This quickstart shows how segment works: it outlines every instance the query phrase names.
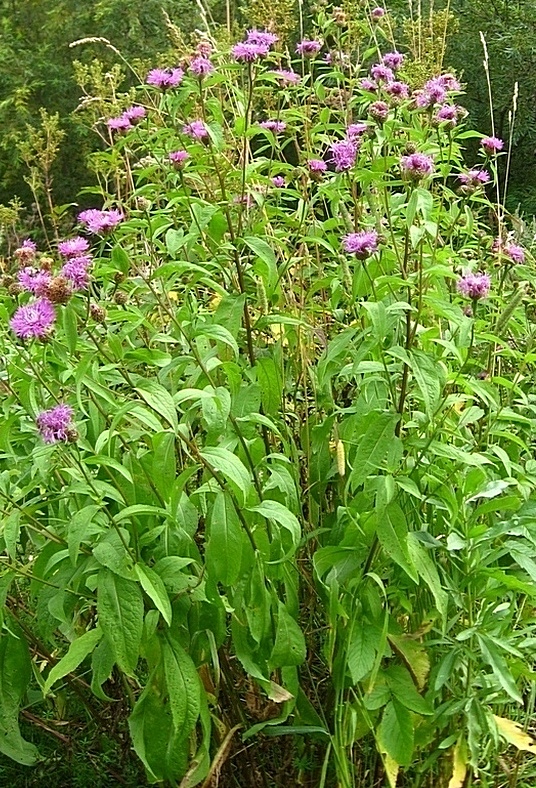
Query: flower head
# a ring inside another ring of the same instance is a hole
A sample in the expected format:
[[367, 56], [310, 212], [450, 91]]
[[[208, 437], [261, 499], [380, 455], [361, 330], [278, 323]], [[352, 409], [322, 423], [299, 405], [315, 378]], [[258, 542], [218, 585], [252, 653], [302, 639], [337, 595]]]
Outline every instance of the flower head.
[[384, 9], [380, 7], [375, 7], [371, 12], [371, 16], [373, 20], [377, 21], [383, 17], [386, 13]]
[[269, 48], [264, 45], [253, 43], [243, 42], [239, 42], [231, 48], [231, 52], [235, 60], [243, 62], [253, 62], [262, 57], [266, 57], [269, 52]]
[[71, 285], [73, 290], [81, 290], [86, 288], [89, 282], [89, 275], [88, 270], [92, 262], [90, 255], [80, 255], [82, 256], [70, 258], [63, 266], [60, 271], [60, 275], [68, 281]]
[[352, 168], [355, 162], [359, 147], [355, 139], [345, 139], [331, 144], [330, 149], [332, 155], [331, 159], [335, 166], [336, 172], [346, 171]]
[[370, 105], [369, 110], [369, 114], [379, 123], [383, 123], [387, 119], [389, 112], [389, 106], [386, 102], [382, 101], [376, 101]]
[[29, 304], [19, 307], [10, 321], [10, 325], [14, 333], [18, 336], [24, 339], [35, 337], [42, 338], [48, 335], [55, 320], [56, 314], [53, 306], [49, 300], [41, 297]]
[[366, 230], [355, 233], [350, 233], [343, 238], [343, 247], [345, 251], [356, 256], [359, 260], [364, 260], [376, 252], [378, 248], [378, 244], [379, 240], [377, 232], [373, 230]]
[[214, 71], [214, 66], [208, 58], [198, 55], [193, 59], [190, 63], [189, 69], [192, 74], [200, 79], [208, 75]]
[[182, 150], [178, 150], [176, 151], [170, 152], [168, 157], [170, 162], [178, 169], [183, 168], [185, 164], [189, 157], [189, 152]]
[[325, 161], [321, 159], [310, 159], [307, 163], [309, 170], [313, 173], [324, 173], [327, 169], [327, 165]]
[[312, 58], [316, 56], [320, 50], [322, 46], [321, 42], [317, 40], [303, 39], [296, 47], [296, 53], [306, 58]]
[[46, 443], [54, 443], [60, 441], [67, 441], [73, 437], [74, 431], [74, 426], [72, 422], [73, 412], [73, 408], [61, 403], [50, 409], [43, 411], [38, 414], [36, 421], [41, 436]]
[[420, 180], [432, 174], [434, 169], [433, 159], [427, 155], [417, 152], [401, 157], [400, 163], [403, 175], [412, 180]]
[[133, 127], [128, 117], [122, 115], [122, 116], [111, 118], [107, 121], [107, 126], [110, 131], [115, 132], [124, 132], [129, 130]]
[[18, 281], [24, 290], [32, 293], [37, 296], [42, 296], [46, 295], [47, 287], [51, 279], [51, 275], [49, 271], [36, 269], [32, 267], [25, 267], [18, 275]]
[[285, 178], [282, 176], [275, 176], [271, 179], [274, 187], [279, 188], [283, 188], [285, 185]]
[[401, 100], [408, 99], [410, 90], [409, 87], [405, 82], [394, 80], [387, 83], [384, 88], [387, 93], [397, 99]]
[[133, 105], [125, 110], [122, 115], [122, 117], [127, 118], [130, 123], [134, 125], [142, 120], [146, 117], [146, 111], [145, 107], [138, 105]]
[[89, 244], [87, 240], [80, 236], [76, 236], [76, 237], [63, 241], [58, 244], [58, 251], [61, 256], [65, 258], [69, 258], [74, 256], [78, 256], [87, 252], [89, 248]]
[[447, 123], [450, 128], [455, 127], [462, 109], [456, 105], [445, 104], [440, 107], [435, 116], [434, 120], [438, 123]]
[[360, 82], [360, 88], [366, 91], [372, 92], [376, 91], [378, 87], [377, 83], [369, 78], [363, 78]]
[[279, 80], [282, 86], [298, 84], [301, 80], [301, 76], [293, 70], [288, 70], [282, 69], [280, 70], [276, 70], [269, 72], [276, 76]]
[[267, 120], [259, 123], [260, 127], [266, 130], [272, 131], [274, 133], [281, 133], [285, 131], [286, 127], [286, 123], [282, 121], [274, 120]]
[[460, 84], [456, 77], [452, 74], [448, 73], [437, 76], [436, 80], [439, 84], [443, 86], [445, 90], [457, 92], [461, 90]]
[[440, 78], [432, 78], [426, 82], [422, 90], [417, 92], [416, 97], [416, 105], [421, 108], [427, 108], [431, 107], [435, 104], [442, 104], [445, 102], [447, 94], [447, 89]]
[[494, 136], [484, 137], [481, 141], [481, 145], [484, 150], [486, 154], [490, 156], [497, 153], [502, 150], [504, 146], [504, 142], [500, 139]]
[[346, 131], [346, 135], [348, 139], [353, 139], [360, 138], [368, 129], [368, 124], [363, 122], [364, 123], [357, 123], [351, 124], [347, 127]]
[[510, 242], [504, 245], [504, 253], [514, 262], [520, 264], [524, 263], [525, 257], [525, 250], [520, 246]]
[[184, 76], [184, 71], [179, 68], [167, 69], [154, 69], [149, 72], [146, 79], [147, 83], [163, 90], [179, 85], [182, 81]]
[[261, 31], [254, 29], [247, 32], [246, 43], [251, 44], [256, 44], [268, 48], [280, 40], [278, 36], [268, 31]]
[[477, 188], [489, 182], [490, 178], [489, 173], [485, 170], [474, 168], [459, 175], [459, 180], [466, 191], [473, 191]]
[[457, 289], [460, 294], [473, 300], [484, 298], [489, 294], [491, 283], [490, 277], [486, 274], [480, 273], [466, 273], [457, 281]]
[[14, 255], [20, 263], [24, 264], [31, 262], [35, 259], [37, 248], [36, 244], [29, 239], [27, 239], [22, 242], [21, 246], [14, 251]]
[[372, 67], [370, 72], [372, 79], [376, 82], [388, 82], [394, 80], [394, 73], [390, 68], [383, 64], [377, 64]]
[[184, 125], [182, 130], [184, 134], [185, 134], [193, 139], [200, 140], [207, 139], [209, 135], [208, 130], [205, 124], [202, 120], [194, 120], [188, 124]]
[[404, 55], [396, 51], [385, 54], [382, 58], [382, 63], [386, 66], [394, 71], [401, 67], [404, 60]]
[[85, 226], [88, 231], [95, 234], [106, 233], [114, 229], [124, 218], [123, 214], [118, 209], [105, 210], [89, 209], [80, 213], [78, 217], [78, 221]]

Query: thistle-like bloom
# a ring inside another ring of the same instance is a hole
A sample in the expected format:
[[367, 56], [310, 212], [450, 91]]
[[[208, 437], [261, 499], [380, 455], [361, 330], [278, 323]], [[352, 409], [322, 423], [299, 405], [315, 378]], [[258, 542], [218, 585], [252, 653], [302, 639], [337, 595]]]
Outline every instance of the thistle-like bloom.
[[293, 85], [298, 84], [301, 80], [301, 76], [297, 73], [292, 70], [287, 70], [283, 69], [281, 70], [276, 70], [269, 72], [275, 75], [279, 80], [282, 86]]
[[37, 296], [42, 296], [46, 295], [47, 287], [51, 280], [51, 275], [49, 271], [41, 270], [31, 267], [27, 267], [18, 273], [18, 281], [24, 290], [32, 293]]
[[67, 441], [72, 438], [75, 431], [72, 419], [74, 412], [72, 408], [61, 403], [50, 409], [43, 411], [37, 415], [36, 423], [42, 438], [47, 443], [53, 443], [61, 441]]
[[490, 156], [496, 154], [504, 148], [504, 142], [500, 139], [491, 135], [490, 137], [484, 137], [481, 141], [481, 145], [484, 150], [486, 154]]
[[397, 99], [402, 100], [409, 98], [410, 91], [409, 87], [406, 83], [396, 80], [387, 83], [384, 88], [385, 92]]
[[434, 169], [434, 166], [432, 158], [422, 153], [417, 152], [401, 157], [400, 161], [402, 172], [404, 176], [412, 180], [418, 181], [432, 174]]
[[351, 124], [347, 127], [346, 131], [346, 135], [348, 139], [352, 140], [359, 139], [368, 129], [368, 124], [363, 122], [364, 123], [357, 123]]
[[514, 262], [520, 264], [524, 263], [525, 257], [525, 253], [524, 249], [520, 246], [510, 242], [504, 245], [504, 253]]
[[89, 209], [80, 213], [78, 217], [78, 221], [85, 226], [88, 231], [95, 234], [107, 233], [115, 228], [124, 218], [123, 214], [118, 209], [105, 210]]
[[463, 186], [472, 191], [490, 181], [490, 174], [485, 170], [474, 168], [459, 175], [459, 180]]
[[274, 133], [281, 133], [285, 131], [286, 127], [286, 123], [282, 121], [274, 120], [267, 120], [259, 123], [259, 126], [264, 129], [270, 131]]
[[124, 115], [120, 115], [122, 116], [111, 118], [108, 120], [106, 125], [111, 132], [125, 132], [131, 129], [132, 125], [129, 119]]
[[369, 78], [363, 78], [360, 82], [360, 88], [366, 91], [372, 92], [376, 91], [378, 87], [377, 83]]
[[431, 107], [436, 104], [442, 104], [445, 102], [447, 95], [447, 90], [440, 78], [434, 78], [426, 82], [422, 90], [416, 93], [416, 102], [417, 107], [425, 109]]
[[268, 56], [269, 48], [266, 46], [258, 44], [245, 42], [239, 42], [231, 48], [231, 53], [236, 61], [249, 63], [253, 62], [260, 58]]
[[307, 165], [311, 173], [315, 173], [320, 174], [326, 172], [327, 168], [327, 165], [325, 161], [321, 159], [311, 159], [307, 161]]
[[443, 123], [447, 123], [450, 128], [455, 127], [460, 114], [461, 108], [456, 105], [444, 104], [437, 112], [434, 119], [438, 124]]
[[89, 244], [87, 240], [80, 236], [76, 236], [76, 237], [63, 241], [58, 244], [58, 252], [63, 258], [77, 257], [83, 254], [89, 250]]
[[190, 64], [189, 69], [192, 74], [198, 78], [201, 79], [208, 75], [214, 71], [214, 66], [208, 58], [199, 55], [193, 59]]
[[373, 20], [377, 21], [383, 17], [387, 13], [384, 9], [380, 7], [375, 7], [371, 12], [371, 16]]
[[316, 56], [320, 50], [322, 46], [321, 42], [317, 40], [303, 39], [296, 47], [296, 53], [306, 58], [312, 58]]
[[168, 157], [170, 162], [178, 169], [182, 169], [189, 157], [189, 152], [182, 150], [178, 150], [176, 151], [170, 152]]
[[347, 171], [351, 169], [355, 162], [359, 147], [355, 139], [345, 139], [331, 144], [330, 149], [332, 155], [331, 160], [334, 164], [337, 172]]
[[457, 92], [461, 90], [460, 84], [456, 77], [452, 74], [448, 73], [447, 74], [443, 74], [435, 78], [438, 84], [440, 84], [445, 90]]
[[285, 186], [285, 178], [282, 176], [275, 176], [271, 179], [274, 187], [279, 188], [281, 188]]
[[183, 133], [195, 140], [202, 140], [207, 139], [209, 135], [208, 130], [205, 124], [202, 120], [194, 120], [188, 124], [184, 125], [182, 129]]
[[25, 239], [22, 243], [21, 247], [17, 248], [14, 252], [15, 258], [22, 264], [26, 264], [33, 261], [36, 255], [37, 247], [35, 243], [29, 239]]
[[378, 123], [382, 123], [388, 118], [389, 110], [389, 106], [386, 102], [382, 101], [376, 101], [370, 105], [369, 109], [369, 113]]
[[37, 300], [27, 305], [18, 308], [10, 322], [11, 328], [16, 335], [24, 339], [34, 338], [32, 337], [42, 338], [48, 335], [55, 320], [56, 314], [53, 306], [49, 300], [45, 298], [38, 298]]
[[261, 31], [254, 29], [247, 32], [246, 43], [259, 45], [264, 47], [269, 48], [279, 40], [278, 36], [268, 31]]
[[121, 116], [128, 119], [132, 125], [134, 125], [142, 120], [146, 117], [146, 110], [143, 106], [139, 105], [133, 105], [125, 110]]
[[382, 59], [383, 64], [394, 71], [400, 68], [403, 63], [404, 59], [404, 55], [398, 52], [391, 52], [384, 55]]
[[457, 289], [460, 294], [473, 300], [484, 298], [489, 294], [491, 283], [490, 277], [486, 274], [480, 273], [466, 273], [457, 281]]
[[147, 83], [163, 90], [177, 86], [182, 82], [184, 75], [184, 71], [179, 68], [174, 68], [172, 69], [154, 69], [149, 72], [146, 79]]
[[377, 64], [372, 67], [370, 72], [372, 79], [376, 82], [389, 82], [394, 80], [394, 74], [392, 70], [383, 64]]
[[345, 251], [356, 256], [359, 260], [364, 260], [376, 252], [378, 248], [378, 244], [379, 240], [377, 232], [373, 230], [366, 230], [355, 233], [350, 233], [343, 238], [343, 247]]
[[70, 258], [64, 265], [60, 271], [60, 276], [64, 277], [71, 285], [73, 290], [81, 290], [87, 288], [89, 281], [89, 275], [88, 270], [92, 262], [90, 255], [80, 255], [82, 256]]

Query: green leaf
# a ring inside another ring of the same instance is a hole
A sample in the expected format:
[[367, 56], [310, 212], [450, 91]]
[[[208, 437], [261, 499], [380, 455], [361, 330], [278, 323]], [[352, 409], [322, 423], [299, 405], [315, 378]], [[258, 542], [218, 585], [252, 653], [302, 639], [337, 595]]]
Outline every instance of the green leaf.
[[209, 575], [214, 581], [219, 582], [226, 586], [234, 585], [238, 579], [242, 556], [244, 541], [244, 534], [235, 508], [228, 494], [221, 490], [216, 496], [209, 521], [208, 538], [205, 555], [207, 568]]
[[90, 504], [75, 512], [72, 516], [68, 524], [67, 545], [68, 543], [69, 557], [74, 567], [76, 564], [80, 545], [84, 537], [89, 535], [89, 527], [100, 507], [94, 504]]
[[374, 629], [366, 622], [358, 620], [354, 621], [348, 644], [347, 655], [348, 666], [353, 683], [355, 684], [361, 680], [372, 670], [375, 661], [377, 637]]
[[411, 559], [407, 544], [408, 528], [405, 516], [399, 505], [392, 502], [377, 512], [376, 523], [376, 533], [381, 546], [385, 553], [403, 569], [414, 582], [418, 583], [418, 575]]
[[97, 590], [97, 608], [99, 619], [99, 623], [108, 641], [112, 647], [117, 665], [128, 675], [133, 676], [137, 665], [142, 634], [144, 609], [142, 595], [138, 584], [132, 581], [116, 575], [106, 568], [99, 572]]
[[103, 634], [102, 630], [98, 628], [87, 631], [71, 643], [67, 652], [62, 658], [50, 671], [43, 688], [43, 695], [47, 694], [54, 683], [69, 673], [73, 672], [94, 649], [97, 644], [100, 640]]
[[153, 410], [165, 419], [173, 428], [176, 433], [178, 430], [178, 421], [176, 409], [172, 396], [162, 385], [152, 380], [145, 379], [139, 382], [135, 390]]
[[511, 672], [508, 667], [506, 661], [492, 641], [487, 636], [476, 633], [479, 642], [482, 654], [486, 662], [490, 665], [495, 676], [500, 684], [510, 697], [514, 699], [518, 703], [522, 704], [523, 700]]
[[281, 376], [277, 366], [273, 358], [269, 357], [262, 357], [257, 360], [255, 367], [258, 382], [261, 388], [261, 397], [263, 408], [265, 413], [274, 416], [278, 414], [281, 403], [283, 390]]
[[113, 267], [117, 270], [121, 271], [125, 276], [128, 275], [130, 268], [130, 261], [129, 257], [127, 253], [120, 245], [116, 245], [112, 250], [111, 257], [111, 262]]
[[434, 414], [440, 402], [443, 385], [442, 374], [442, 368], [434, 359], [422, 351], [412, 350], [411, 353], [412, 363], [411, 367], [413, 375], [422, 395], [425, 413], [430, 417]]
[[20, 702], [26, 691], [31, 677], [31, 664], [29, 650], [23, 634], [13, 621], [9, 621], [9, 630], [4, 630], [0, 638], [0, 752], [18, 763], [28, 766], [33, 765], [38, 757], [38, 751], [34, 745], [24, 740], [20, 733], [18, 719]]
[[19, 540], [21, 524], [20, 521], [21, 517], [21, 513], [19, 509], [13, 509], [3, 522], [3, 534], [6, 546], [7, 553], [12, 560], [16, 560], [17, 545]]
[[66, 304], [63, 309], [63, 325], [67, 347], [71, 354], [75, 354], [78, 338], [77, 316], [73, 306], [70, 304]]
[[111, 646], [107, 639], [102, 638], [93, 651], [91, 664], [92, 672], [91, 690], [95, 696], [102, 700], [107, 702], [112, 700], [102, 691], [102, 684], [110, 678], [115, 662], [114, 654]]
[[304, 662], [306, 655], [306, 645], [303, 633], [296, 620], [292, 617], [283, 603], [279, 601], [278, 606], [278, 610], [276, 636], [272, 652], [269, 661], [272, 669], [287, 666], [297, 666]]
[[216, 447], [206, 447], [200, 454], [214, 469], [218, 471], [224, 476], [226, 480], [231, 482], [235, 490], [240, 496], [243, 505], [250, 494], [252, 486], [250, 474], [240, 459], [226, 448], [218, 446]]
[[429, 715], [433, 714], [433, 708], [429, 702], [419, 694], [407, 669], [399, 665], [394, 665], [385, 670], [385, 675], [388, 687], [399, 702], [408, 709], [416, 713], [423, 715]]
[[246, 244], [257, 256], [264, 264], [262, 274], [269, 297], [272, 294], [278, 280], [277, 263], [275, 253], [269, 244], [261, 238], [255, 237], [246, 237], [243, 239]]
[[437, 609], [444, 621], [447, 615], [448, 597], [447, 593], [442, 589], [437, 568], [431, 556], [432, 551], [425, 548], [419, 543], [417, 536], [413, 533], [409, 533], [407, 539], [408, 549], [412, 564], [415, 568], [420, 576], [428, 586], [434, 598]]
[[200, 681], [194, 664], [191, 658], [176, 639], [167, 636], [162, 641], [162, 654], [165, 680], [169, 698], [169, 703], [175, 731], [179, 741], [187, 738], [197, 722], [201, 706]]
[[409, 766], [412, 760], [414, 745], [414, 733], [412, 713], [394, 698], [385, 707], [378, 731], [378, 741], [380, 748], [384, 751], [397, 763], [403, 766]]
[[171, 604], [163, 582], [160, 576], [152, 569], [142, 564], [135, 564], [135, 570], [137, 575], [143, 589], [151, 599], [162, 615], [168, 626], [171, 626], [172, 612]]
[[247, 511], [257, 512], [267, 519], [277, 522], [290, 533], [294, 547], [297, 547], [301, 538], [301, 529], [300, 524], [296, 516], [285, 506], [276, 500], [266, 499], [254, 507], [250, 507]]
[[395, 437], [394, 432], [395, 426], [399, 418], [396, 414], [373, 412], [367, 415], [365, 433], [359, 439], [357, 450], [352, 462], [353, 468], [349, 480], [350, 485], [353, 490], [365, 482], [368, 476], [380, 467], [393, 443]]

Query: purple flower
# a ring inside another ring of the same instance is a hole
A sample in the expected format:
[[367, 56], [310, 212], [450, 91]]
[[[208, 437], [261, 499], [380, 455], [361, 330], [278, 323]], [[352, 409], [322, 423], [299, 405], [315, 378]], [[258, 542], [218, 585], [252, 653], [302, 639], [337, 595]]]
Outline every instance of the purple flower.
[[375, 7], [371, 12], [371, 16], [373, 20], [378, 20], [382, 18], [385, 14], [386, 13], [384, 9], [380, 7]]
[[164, 90], [168, 88], [175, 87], [180, 84], [184, 76], [183, 70], [179, 68], [175, 68], [171, 69], [154, 69], [149, 72], [145, 81], [149, 84]]
[[274, 176], [272, 179], [272, 183], [274, 187], [279, 188], [283, 188], [285, 185], [285, 178], [282, 176]]
[[114, 229], [124, 218], [123, 214], [118, 209], [105, 210], [89, 209], [80, 213], [78, 217], [78, 221], [85, 226], [88, 231], [95, 234], [106, 233]]
[[317, 40], [303, 39], [296, 47], [296, 53], [306, 58], [312, 58], [316, 56], [320, 50], [322, 46], [321, 42]]
[[279, 37], [271, 32], [253, 29], [247, 32], [246, 43], [259, 45], [268, 48], [279, 41]]
[[214, 71], [214, 66], [208, 58], [199, 55], [192, 60], [189, 67], [191, 73], [200, 79], [208, 75]]
[[45, 298], [38, 298], [37, 300], [27, 305], [19, 307], [10, 321], [11, 328], [16, 335], [24, 339], [35, 337], [43, 338], [48, 335], [53, 324], [56, 316], [54, 308], [51, 302]]
[[25, 267], [18, 275], [19, 284], [27, 291], [32, 293], [37, 296], [45, 296], [47, 289], [52, 277], [49, 271], [41, 270], [30, 267]]
[[472, 169], [459, 175], [459, 180], [464, 187], [468, 190], [473, 191], [477, 188], [489, 182], [490, 176], [488, 172], [477, 168]]
[[327, 165], [325, 161], [321, 159], [311, 159], [307, 161], [307, 165], [311, 173], [324, 173], [327, 169]]
[[281, 133], [285, 131], [286, 127], [286, 123], [281, 121], [273, 120], [266, 120], [268, 121], [263, 121], [259, 123], [260, 127], [266, 130], [272, 131], [274, 133]]
[[379, 123], [383, 123], [387, 119], [389, 112], [389, 106], [386, 102], [382, 101], [376, 101], [370, 105], [369, 110], [369, 114]]
[[379, 238], [377, 232], [373, 230], [366, 230], [355, 233], [351, 233], [343, 237], [343, 247], [345, 251], [356, 256], [359, 260], [364, 260], [377, 251]]
[[481, 141], [481, 145], [484, 150], [486, 154], [490, 156], [502, 150], [504, 146], [504, 142], [500, 139], [491, 135], [490, 137], [484, 137]]
[[332, 155], [331, 160], [335, 165], [336, 172], [346, 171], [351, 169], [355, 162], [358, 150], [358, 145], [356, 140], [345, 139], [345, 140], [335, 142], [331, 144], [330, 149]]
[[460, 108], [456, 105], [443, 104], [438, 111], [435, 116], [435, 121], [438, 123], [448, 123], [448, 126], [452, 128], [456, 125], [460, 112]]
[[504, 245], [503, 250], [504, 254], [510, 258], [514, 262], [520, 264], [524, 263], [525, 257], [525, 251], [522, 247], [511, 242], [509, 242]]
[[133, 105], [125, 110], [122, 115], [122, 117], [127, 118], [133, 125], [143, 120], [146, 116], [146, 110], [143, 106], [137, 105]]
[[417, 92], [416, 97], [416, 105], [421, 108], [428, 108], [436, 104], [442, 104], [446, 98], [447, 90], [441, 78], [433, 78], [427, 82], [426, 82], [422, 91]]
[[286, 70], [276, 70], [269, 72], [275, 75], [279, 80], [282, 86], [289, 85], [294, 85], [299, 83], [301, 79], [300, 75], [292, 70]]
[[360, 138], [368, 129], [368, 123], [355, 123], [348, 126], [346, 130], [346, 137], [351, 140], [355, 140]]
[[107, 126], [110, 131], [115, 132], [123, 132], [127, 131], [133, 127], [130, 121], [126, 116], [123, 115], [119, 117], [111, 118], [107, 121]]
[[392, 52], [384, 55], [382, 59], [383, 64], [394, 71], [396, 71], [402, 64], [404, 60], [404, 55], [398, 52]]
[[208, 130], [205, 124], [202, 120], [194, 120], [188, 124], [184, 125], [182, 130], [184, 134], [185, 134], [193, 139], [200, 140], [207, 139], [209, 135]]
[[14, 251], [14, 255], [21, 264], [23, 264], [31, 262], [35, 259], [37, 248], [36, 244], [29, 239], [25, 239], [22, 243], [21, 247], [18, 248]]
[[412, 180], [420, 180], [432, 174], [434, 169], [434, 166], [432, 158], [424, 154], [416, 152], [406, 156], [401, 157], [400, 164], [401, 164], [402, 174]]
[[61, 256], [65, 258], [69, 258], [74, 256], [78, 256], [87, 252], [89, 248], [89, 244], [87, 240], [80, 236], [76, 236], [76, 237], [63, 241], [58, 244], [58, 251]]
[[168, 157], [170, 162], [178, 169], [182, 169], [189, 157], [189, 152], [182, 150], [178, 150], [176, 151], [170, 152]]
[[394, 80], [394, 74], [392, 70], [386, 66], [382, 64], [377, 64], [372, 67], [370, 72], [372, 78], [376, 83], [381, 81], [388, 82]]
[[436, 80], [445, 90], [457, 92], [460, 91], [461, 87], [459, 82], [453, 74], [448, 73], [438, 76]]
[[384, 89], [387, 93], [395, 98], [403, 100], [409, 98], [409, 87], [406, 83], [399, 81], [394, 80], [386, 84]]
[[377, 83], [372, 80], [368, 78], [363, 78], [360, 83], [360, 85], [361, 89], [372, 92], [377, 90], [378, 86]]
[[480, 273], [467, 273], [458, 280], [457, 285], [457, 289], [460, 294], [473, 300], [484, 298], [489, 294], [491, 283], [490, 277], [486, 274]]
[[72, 286], [72, 290], [81, 290], [86, 288], [89, 282], [88, 269], [92, 263], [90, 255], [80, 255], [82, 256], [70, 258], [60, 270], [60, 275], [67, 279]]
[[60, 441], [67, 441], [73, 436], [74, 427], [72, 423], [73, 409], [65, 404], [59, 404], [54, 407], [38, 414], [36, 421], [41, 436], [46, 443], [54, 443]]
[[231, 52], [235, 60], [245, 62], [253, 62], [259, 58], [267, 56], [269, 52], [269, 48], [265, 46], [258, 44], [243, 42], [239, 42], [231, 48]]

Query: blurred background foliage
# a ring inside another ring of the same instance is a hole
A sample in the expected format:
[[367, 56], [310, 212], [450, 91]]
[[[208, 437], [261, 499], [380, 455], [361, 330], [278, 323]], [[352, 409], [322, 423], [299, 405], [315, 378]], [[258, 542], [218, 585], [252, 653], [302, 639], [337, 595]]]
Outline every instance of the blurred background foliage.
[[[103, 90], [128, 89], [131, 73], [114, 48], [140, 73], [154, 65], [172, 65], [180, 60], [176, 37], [172, 36], [165, 15], [179, 28], [186, 44], [195, 30], [220, 27], [223, 35], [229, 30], [269, 24], [272, 19], [291, 41], [300, 31], [289, 29], [289, 20], [302, 18], [306, 30], [310, 9], [297, 0], [276, 0], [269, 4], [256, 0], [101, 0], [86, 4], [73, 0], [0, 0], [0, 66], [2, 77], [0, 84], [0, 203], [7, 205], [16, 196], [30, 209], [34, 201], [29, 181], [36, 176], [35, 147], [57, 115], [61, 139], [57, 140], [58, 153], [47, 177], [54, 203], [61, 206], [76, 200], [81, 188], [94, 180], [87, 167], [87, 155], [102, 145], [91, 126], [85, 93], [98, 92], [100, 79]], [[393, 27], [404, 31], [409, 49], [415, 42], [416, 18], [421, 17], [420, 33], [425, 54], [430, 42], [426, 29], [443, 29], [448, 20], [446, 66], [460, 75], [468, 87], [463, 102], [470, 113], [470, 125], [488, 134], [492, 129], [480, 31], [484, 34], [488, 46], [496, 135], [508, 139], [515, 82], [520, 82], [514, 130], [508, 208], [529, 217], [536, 213], [536, 104], [533, 99], [536, 92], [536, 3], [531, 0], [387, 0]], [[90, 37], [106, 38], [112, 47], [101, 41], [70, 47], [71, 42]], [[340, 0], [350, 15], [354, 6], [367, 4], [367, 0]], [[323, 3], [328, 14], [332, 5]]]

